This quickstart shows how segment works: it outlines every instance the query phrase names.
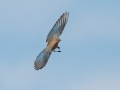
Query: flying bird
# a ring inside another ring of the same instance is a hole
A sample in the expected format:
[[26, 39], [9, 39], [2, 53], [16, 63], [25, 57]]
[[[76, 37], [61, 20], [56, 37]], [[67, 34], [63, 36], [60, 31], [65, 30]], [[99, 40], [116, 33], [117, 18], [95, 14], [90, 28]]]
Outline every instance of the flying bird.
[[69, 14], [70, 13], [66, 12], [61, 15], [61, 16], [56, 22], [53, 27], [48, 34], [46, 41], [48, 43], [45, 49], [37, 56], [35, 61], [34, 62], [34, 66], [35, 70], [37, 70], [41, 69], [45, 66], [48, 61], [48, 59], [49, 59], [51, 54], [53, 51], [56, 52], [62, 52], [60, 50], [56, 51], [55, 50], [56, 48], [60, 49], [60, 46], [59, 48], [58, 44], [61, 40], [59, 37], [62, 33], [66, 24], [68, 20]]

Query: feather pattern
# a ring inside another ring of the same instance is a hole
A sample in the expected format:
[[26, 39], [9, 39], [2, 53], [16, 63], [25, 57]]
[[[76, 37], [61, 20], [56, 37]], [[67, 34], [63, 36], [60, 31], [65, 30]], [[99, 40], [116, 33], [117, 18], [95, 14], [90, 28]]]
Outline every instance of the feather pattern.
[[63, 13], [56, 23], [55, 23], [53, 27], [49, 33], [47, 37], [46, 42], [48, 42], [51, 38], [58, 37], [61, 35], [67, 22], [69, 15], [69, 14], [70, 13], [67, 12]]
[[35, 62], [34, 63], [34, 68], [37, 70], [42, 69], [46, 64], [47, 63], [52, 51], [47, 51], [45, 48], [36, 58]]

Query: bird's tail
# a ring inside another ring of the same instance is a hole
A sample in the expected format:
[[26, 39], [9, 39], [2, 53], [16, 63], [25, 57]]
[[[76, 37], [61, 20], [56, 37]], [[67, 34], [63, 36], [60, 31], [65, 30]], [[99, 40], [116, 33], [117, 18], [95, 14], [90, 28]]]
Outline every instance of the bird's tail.
[[42, 69], [46, 64], [47, 63], [50, 56], [52, 52], [52, 49], [47, 47], [36, 57], [36, 59], [34, 63], [34, 68], [37, 70]]

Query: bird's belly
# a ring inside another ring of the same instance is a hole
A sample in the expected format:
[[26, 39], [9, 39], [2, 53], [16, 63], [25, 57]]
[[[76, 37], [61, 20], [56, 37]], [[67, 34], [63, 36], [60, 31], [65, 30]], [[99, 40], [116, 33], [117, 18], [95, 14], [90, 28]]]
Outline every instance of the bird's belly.
[[55, 44], [52, 49], [53, 52], [58, 46], [58, 43], [60, 42], [55, 43]]
[[50, 47], [52, 50], [53, 52], [58, 46], [58, 44], [60, 40], [59, 38], [52, 38], [48, 43], [47, 47]]

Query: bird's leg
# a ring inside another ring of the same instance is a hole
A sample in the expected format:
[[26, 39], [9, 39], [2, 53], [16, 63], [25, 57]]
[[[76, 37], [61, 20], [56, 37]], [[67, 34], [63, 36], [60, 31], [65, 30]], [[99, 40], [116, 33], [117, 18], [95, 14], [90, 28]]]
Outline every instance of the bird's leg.
[[60, 49], [59, 45], [57, 48]]
[[59, 49], [58, 52], [61, 52], [60, 49], [59, 45], [57, 48]]

